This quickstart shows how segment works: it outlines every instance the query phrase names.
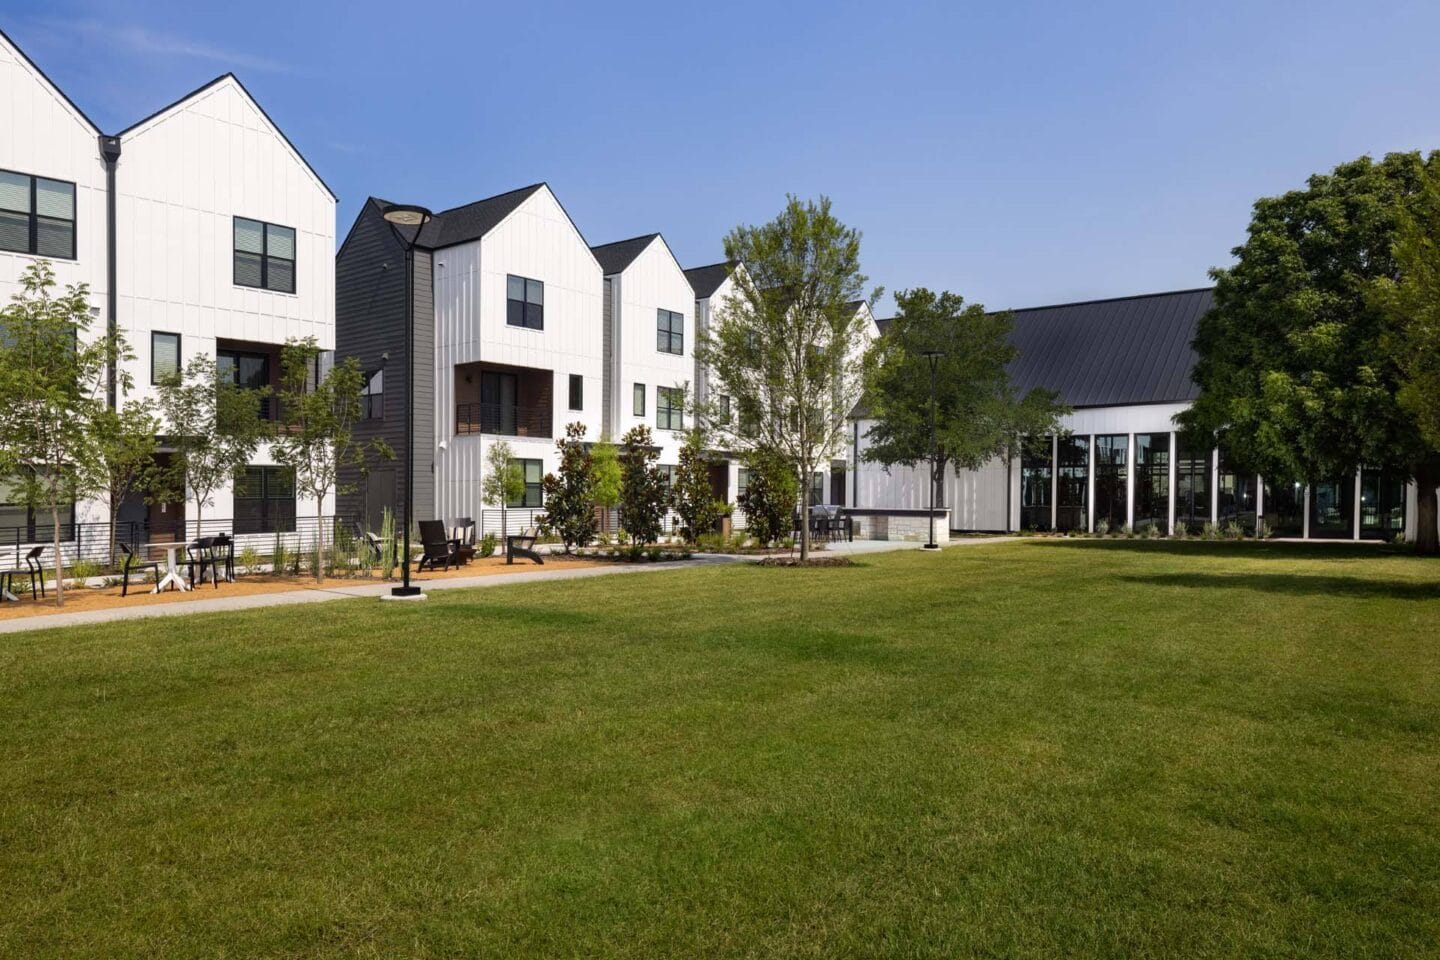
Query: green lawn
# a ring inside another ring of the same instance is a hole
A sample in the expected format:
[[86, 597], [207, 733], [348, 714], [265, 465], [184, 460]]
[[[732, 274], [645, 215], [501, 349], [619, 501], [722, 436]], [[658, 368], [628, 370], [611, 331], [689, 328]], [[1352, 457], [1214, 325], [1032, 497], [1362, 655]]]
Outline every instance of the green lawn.
[[423, 606], [352, 601], [0, 637], [0, 957], [1168, 957], [1433, 957], [1440, 949], [1440, 563], [1375, 549], [1239, 544], [1033, 541], [868, 557], [858, 569], [707, 568], [433, 595]]

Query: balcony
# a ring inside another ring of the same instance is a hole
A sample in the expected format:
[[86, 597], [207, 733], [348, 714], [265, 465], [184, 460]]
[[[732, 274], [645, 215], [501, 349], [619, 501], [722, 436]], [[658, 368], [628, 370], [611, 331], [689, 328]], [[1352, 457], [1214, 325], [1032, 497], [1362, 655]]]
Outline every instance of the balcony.
[[553, 372], [548, 370], [490, 364], [472, 363], [455, 366], [455, 431], [456, 435], [475, 434], [548, 439], [553, 437]]

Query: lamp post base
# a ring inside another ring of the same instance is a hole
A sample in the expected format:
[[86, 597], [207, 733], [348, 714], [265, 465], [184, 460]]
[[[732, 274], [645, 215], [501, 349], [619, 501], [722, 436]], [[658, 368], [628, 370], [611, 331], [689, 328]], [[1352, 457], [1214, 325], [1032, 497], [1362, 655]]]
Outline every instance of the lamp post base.
[[382, 595], [381, 600], [423, 600], [427, 598], [423, 592], [421, 587], [412, 585], [408, 587], [402, 586], [392, 588], [391, 592], [387, 595]]
[[923, 545], [922, 549], [927, 550], [933, 550], [937, 551], [941, 549], [938, 543], [927, 543]]

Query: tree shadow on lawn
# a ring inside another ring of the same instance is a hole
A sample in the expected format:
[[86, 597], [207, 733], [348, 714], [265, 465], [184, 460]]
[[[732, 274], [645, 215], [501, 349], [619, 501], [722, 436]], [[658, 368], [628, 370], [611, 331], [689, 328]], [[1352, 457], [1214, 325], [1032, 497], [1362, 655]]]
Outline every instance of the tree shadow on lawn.
[[[1370, 541], [1322, 543], [1313, 542], [1164, 540], [1033, 537], [1023, 542], [1075, 550], [1121, 551], [1183, 557], [1249, 558], [1271, 560], [1292, 559], [1307, 560], [1371, 560], [1379, 558], [1410, 557], [1419, 558], [1418, 554], [1406, 547]], [[1436, 561], [1436, 574], [1440, 577], [1440, 561]]]
[[1319, 596], [1416, 601], [1440, 601], [1440, 583], [1393, 582], [1340, 576], [1263, 573], [1196, 573], [1120, 575], [1117, 579], [1130, 583], [1151, 586], [1173, 586], [1211, 590], [1242, 589], [1265, 593], [1285, 594], [1297, 596]]

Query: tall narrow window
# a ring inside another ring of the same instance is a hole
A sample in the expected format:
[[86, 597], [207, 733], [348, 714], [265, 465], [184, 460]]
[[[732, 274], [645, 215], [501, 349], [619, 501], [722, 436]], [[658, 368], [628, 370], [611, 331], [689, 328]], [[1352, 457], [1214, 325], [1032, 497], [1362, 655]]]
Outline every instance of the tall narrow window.
[[151, 384], [158, 384], [168, 378], [176, 375], [180, 372], [181, 340], [180, 334], [152, 331]]
[[646, 415], [646, 384], [636, 383], [633, 387], [632, 412], [634, 416], [643, 417]]
[[720, 395], [718, 398], [718, 410], [719, 422], [722, 424], [729, 424], [731, 415], [731, 398], [727, 395]]
[[234, 281], [236, 285], [287, 293], [295, 293], [296, 255], [295, 229], [236, 216], [234, 220]]
[[1058, 439], [1056, 530], [1062, 531], [1084, 530], [1087, 525], [1089, 436], [1070, 436]]
[[1183, 524], [1192, 532], [1198, 532], [1211, 518], [1211, 462], [1212, 448], [1202, 441], [1193, 441], [1183, 433], [1177, 435], [1176, 478], [1176, 524]]
[[683, 392], [678, 388], [657, 387], [656, 424], [658, 429], [675, 430], [683, 430]]
[[1406, 502], [1406, 480], [1402, 477], [1365, 468], [1362, 472], [1361, 495], [1361, 537], [1365, 539], [1391, 539], [1404, 533]]
[[1111, 530], [1117, 532], [1127, 523], [1127, 480], [1128, 434], [1095, 436], [1095, 520], [1097, 527], [1103, 519]]
[[1134, 526], [1137, 531], [1152, 525], [1163, 532], [1168, 531], [1169, 515], [1169, 489], [1170, 433], [1136, 434], [1135, 439]]
[[377, 369], [367, 377], [361, 396], [362, 418], [369, 420], [384, 420], [384, 369]]
[[542, 281], [512, 275], [507, 277], [507, 306], [506, 321], [508, 325], [537, 330], [544, 330], [544, 285]]
[[583, 375], [571, 374], [569, 377], [569, 409], [574, 410], [583, 410]]
[[76, 258], [76, 192], [74, 183], [0, 170], [0, 249], [52, 258], [72, 260]]
[[657, 349], [661, 352], [679, 355], [684, 355], [684, 314], [660, 308], [657, 312]]
[[1023, 529], [1041, 531], [1051, 530], [1052, 478], [1053, 463], [1051, 437], [1026, 437], [1022, 445], [1021, 464], [1021, 525]]
[[1264, 482], [1263, 494], [1264, 521], [1271, 535], [1277, 537], [1301, 537], [1304, 530], [1304, 484], [1299, 481], [1272, 481], [1267, 478]]
[[539, 459], [518, 459], [514, 461], [520, 468], [524, 482], [524, 490], [519, 498], [509, 501], [506, 506], [520, 508], [537, 508], [543, 506], [543, 461]]
[[1310, 489], [1310, 513], [1309, 534], [1310, 538], [1347, 539], [1353, 536], [1354, 481], [1353, 476], [1312, 483]]
[[234, 533], [241, 534], [291, 532], [295, 531], [296, 502], [293, 468], [278, 466], [252, 465], [237, 473], [234, 486]]
[[1246, 534], [1253, 534], [1256, 527], [1256, 494], [1258, 487], [1256, 476], [1236, 469], [1227, 453], [1222, 449], [1219, 456], [1218, 473], [1218, 511], [1217, 522], [1222, 524], [1237, 523]]

